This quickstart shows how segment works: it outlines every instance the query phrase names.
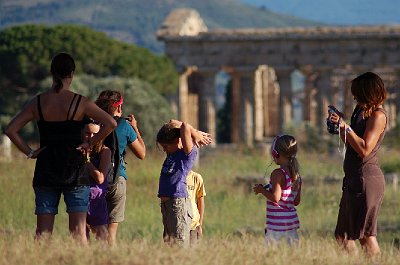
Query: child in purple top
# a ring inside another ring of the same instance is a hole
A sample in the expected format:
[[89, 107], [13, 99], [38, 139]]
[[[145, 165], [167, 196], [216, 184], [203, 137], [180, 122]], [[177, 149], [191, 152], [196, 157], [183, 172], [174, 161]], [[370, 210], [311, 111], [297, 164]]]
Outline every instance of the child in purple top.
[[[89, 230], [87, 234], [89, 237], [90, 230], [95, 233], [96, 239], [107, 240], [108, 238], [108, 232], [107, 228], [109, 219], [107, 205], [106, 196], [108, 183], [107, 183], [106, 178], [111, 166], [111, 150], [102, 143], [104, 142], [100, 142], [93, 146], [86, 154], [87, 157], [85, 166], [90, 176], [89, 180], [90, 182], [90, 192], [89, 205], [87, 217], [87, 225]], [[100, 126], [92, 121], [84, 126], [83, 133], [83, 140], [89, 142], [92, 137], [99, 131]]]
[[164, 230], [163, 236], [166, 243], [178, 243], [186, 247], [189, 242], [189, 233], [190, 229], [192, 212], [186, 186], [186, 176], [193, 167], [197, 154], [197, 148], [203, 145], [207, 145], [211, 143], [212, 139], [210, 134], [196, 130], [192, 126], [187, 123], [174, 120], [170, 120], [170, 122], [163, 125], [157, 135], [157, 144], [159, 144], [167, 155], [162, 167], [160, 177], [158, 195], [161, 201], [161, 208]]

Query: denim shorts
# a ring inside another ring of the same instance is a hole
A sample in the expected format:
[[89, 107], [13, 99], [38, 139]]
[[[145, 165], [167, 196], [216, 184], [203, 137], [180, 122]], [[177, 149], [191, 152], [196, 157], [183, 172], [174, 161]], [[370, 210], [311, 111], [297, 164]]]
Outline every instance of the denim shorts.
[[90, 190], [89, 186], [81, 186], [77, 187], [67, 187], [63, 188], [55, 187], [34, 187], [35, 197], [35, 215], [46, 214], [58, 214], [58, 207], [61, 195], [62, 193], [64, 196], [64, 200], [66, 204], [66, 210], [68, 213], [83, 212], [88, 212], [88, 207], [90, 194]]

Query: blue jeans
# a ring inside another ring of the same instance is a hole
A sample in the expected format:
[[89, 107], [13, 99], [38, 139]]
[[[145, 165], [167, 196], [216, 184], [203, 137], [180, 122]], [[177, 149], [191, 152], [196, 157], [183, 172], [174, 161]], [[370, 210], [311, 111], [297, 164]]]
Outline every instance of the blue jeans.
[[64, 200], [67, 207], [66, 211], [69, 213], [82, 212], [88, 212], [88, 207], [90, 194], [90, 190], [89, 186], [80, 186], [76, 187], [66, 187], [62, 188], [58, 187], [34, 187], [35, 197], [35, 215], [46, 214], [52, 214], [56, 215], [58, 212], [58, 207], [61, 195], [64, 194]]

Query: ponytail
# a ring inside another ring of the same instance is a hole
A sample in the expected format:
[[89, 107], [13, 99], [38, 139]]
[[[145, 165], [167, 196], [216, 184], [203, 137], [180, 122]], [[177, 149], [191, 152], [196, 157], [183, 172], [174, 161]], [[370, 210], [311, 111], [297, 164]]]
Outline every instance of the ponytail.
[[71, 77], [73, 72], [75, 71], [75, 64], [74, 60], [71, 55], [61, 52], [63, 53], [58, 53], [52, 60], [50, 69], [55, 85], [53, 88], [56, 92], [59, 92], [62, 88], [63, 86], [62, 79], [69, 77]]
[[297, 158], [294, 156], [292, 156], [289, 160], [288, 169], [289, 167], [289, 173], [292, 180], [292, 184], [293, 190], [297, 190], [299, 185], [298, 186], [299, 178], [299, 164]]
[[279, 155], [284, 156], [288, 159], [289, 163], [288, 164], [289, 174], [291, 178], [293, 184], [293, 189], [296, 190], [298, 189], [299, 175], [299, 165], [298, 161], [296, 157], [297, 151], [297, 142], [295, 138], [293, 136], [289, 135], [282, 135], [278, 137], [277, 138], [274, 143], [274, 149]]
[[55, 85], [53, 88], [56, 92], [59, 92], [62, 88], [63, 86], [62, 79], [60, 78], [56, 75], [54, 75], [53, 78]]

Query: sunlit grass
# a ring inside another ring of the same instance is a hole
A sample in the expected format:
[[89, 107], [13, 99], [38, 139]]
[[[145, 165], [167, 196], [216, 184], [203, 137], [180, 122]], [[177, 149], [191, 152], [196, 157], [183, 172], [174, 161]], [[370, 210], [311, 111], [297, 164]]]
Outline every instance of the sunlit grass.
[[[33, 241], [36, 219], [34, 212], [34, 194], [31, 186], [34, 166], [34, 161], [16, 157], [11, 163], [0, 163], [0, 254], [0, 264], [171, 264], [269, 264], [287, 262], [298, 264], [368, 264], [362, 255], [348, 255], [337, 247], [333, 237], [341, 191], [342, 159], [339, 155], [331, 156], [312, 153], [300, 153], [298, 157], [301, 165], [301, 171], [304, 181], [302, 201], [298, 208], [301, 227], [299, 231], [301, 238], [301, 246], [292, 250], [287, 248], [273, 249], [265, 247], [263, 240], [263, 234], [265, 219], [265, 199], [250, 193], [248, 187], [235, 181], [237, 176], [255, 176], [262, 177], [271, 159], [263, 152], [252, 151], [240, 152], [227, 152], [203, 151], [197, 170], [204, 178], [207, 195], [204, 228], [204, 239], [201, 245], [194, 249], [182, 250], [166, 247], [162, 242], [162, 228], [161, 215], [157, 195], [159, 174], [164, 155], [160, 152], [150, 152], [144, 161], [140, 161], [128, 155], [128, 176], [126, 220], [120, 225], [118, 247], [110, 250], [97, 242], [92, 242], [86, 247], [80, 246], [70, 239], [68, 231], [68, 217], [65, 211], [65, 203], [61, 200], [53, 235], [51, 241], [38, 244]], [[381, 264], [397, 264], [400, 257], [398, 246], [394, 245], [395, 238], [400, 238], [400, 207], [399, 192], [391, 185], [387, 185], [378, 225], [379, 229], [378, 239], [382, 248]], [[400, 162], [398, 152], [392, 152], [390, 157], [381, 157], [383, 164]], [[323, 180], [328, 176], [334, 176], [339, 180], [328, 184]], [[268, 174], [273, 170], [273, 164], [268, 170]]]

